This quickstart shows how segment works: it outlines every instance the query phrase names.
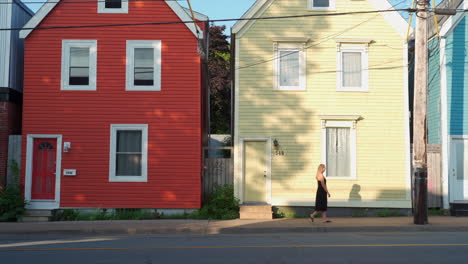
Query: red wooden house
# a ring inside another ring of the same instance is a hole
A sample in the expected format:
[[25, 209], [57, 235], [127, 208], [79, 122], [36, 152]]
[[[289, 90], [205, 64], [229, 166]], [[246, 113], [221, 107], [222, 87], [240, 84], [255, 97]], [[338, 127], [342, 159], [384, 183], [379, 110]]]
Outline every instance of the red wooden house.
[[[189, 11], [175, 1], [99, 0], [94, 1], [49, 0], [28, 23], [20, 33], [25, 40], [25, 65], [23, 121], [23, 155], [22, 174], [28, 206], [32, 209], [83, 208], [157, 208], [186, 209], [200, 208], [201, 202], [202, 147], [206, 130], [203, 66], [204, 24], [182, 23], [192, 21]], [[196, 20], [207, 20], [206, 16], [196, 13]]]

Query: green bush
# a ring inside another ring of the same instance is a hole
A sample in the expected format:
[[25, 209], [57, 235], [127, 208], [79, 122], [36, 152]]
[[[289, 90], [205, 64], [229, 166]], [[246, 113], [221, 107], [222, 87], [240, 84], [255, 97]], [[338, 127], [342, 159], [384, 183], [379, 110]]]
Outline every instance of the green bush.
[[67, 209], [63, 210], [55, 211], [53, 215], [51, 220], [54, 221], [75, 221], [80, 219], [80, 215], [78, 211], [76, 210], [70, 209]]
[[0, 192], [0, 221], [17, 221], [24, 214], [26, 202], [25, 201], [22, 193], [20, 187], [16, 186], [9, 186]]
[[25, 210], [26, 202], [23, 195], [19, 177], [20, 177], [20, 172], [19, 165], [16, 161], [12, 160], [10, 166], [10, 170], [13, 176], [13, 182], [3, 190], [0, 190], [0, 221], [16, 221], [21, 218], [24, 214]]
[[216, 186], [214, 192], [211, 197], [204, 205], [201, 209], [189, 215], [189, 218], [202, 219], [215, 219], [222, 220], [235, 219], [239, 217], [239, 200], [234, 197], [234, 189], [233, 185], [225, 185], [223, 186]]

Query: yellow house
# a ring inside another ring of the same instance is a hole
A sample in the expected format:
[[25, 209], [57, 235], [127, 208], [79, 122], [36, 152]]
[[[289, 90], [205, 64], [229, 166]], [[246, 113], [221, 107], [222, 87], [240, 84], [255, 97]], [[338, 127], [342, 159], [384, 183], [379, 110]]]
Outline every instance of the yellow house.
[[[244, 16], [232, 29], [233, 36], [232, 43], [235, 54], [234, 87], [235, 92], [234, 103], [234, 170], [235, 194], [242, 204], [256, 203], [277, 206], [314, 206], [317, 183], [315, 176], [319, 163], [327, 164], [327, 184], [332, 196], [328, 202], [329, 207], [400, 208], [411, 208], [410, 146], [408, 92], [408, 54], [406, 36], [408, 24], [393, 8], [386, 0], [257, 0]], [[260, 19], [252, 18], [270, 18], [280, 16], [284, 18]]]

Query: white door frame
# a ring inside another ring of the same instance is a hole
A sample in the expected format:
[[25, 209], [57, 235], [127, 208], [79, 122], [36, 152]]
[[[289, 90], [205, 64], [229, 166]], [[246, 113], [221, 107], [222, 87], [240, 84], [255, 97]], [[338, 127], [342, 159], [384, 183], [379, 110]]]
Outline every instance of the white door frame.
[[455, 182], [454, 184], [455, 178], [453, 172], [454, 168], [456, 168], [456, 162], [455, 157], [456, 159], [456, 154], [454, 153], [455, 149], [453, 144], [455, 140], [467, 140], [468, 142], [468, 135], [463, 135], [459, 136], [451, 136], [450, 139], [450, 148], [449, 169], [448, 175], [449, 179], [449, 202], [451, 203], [455, 201], [459, 201], [461, 200], [454, 197], [455, 193]]
[[[58, 209], [60, 205], [60, 191], [61, 169], [62, 139], [62, 135], [38, 134], [27, 134], [26, 159], [25, 187], [25, 199], [27, 202], [26, 208], [31, 209]], [[56, 157], [56, 169], [55, 200], [31, 200], [32, 176], [33, 168], [34, 138], [57, 138]]]
[[244, 197], [244, 184], [245, 180], [244, 165], [245, 154], [244, 151], [246, 142], [265, 142], [266, 167], [266, 202], [271, 205], [272, 197], [272, 193], [271, 170], [271, 137], [248, 137], [242, 138], [241, 136], [240, 141], [240, 150], [241, 156], [240, 165], [241, 177], [241, 181], [239, 185], [239, 191], [240, 195], [239, 199], [241, 204], [245, 202], [243, 201]]

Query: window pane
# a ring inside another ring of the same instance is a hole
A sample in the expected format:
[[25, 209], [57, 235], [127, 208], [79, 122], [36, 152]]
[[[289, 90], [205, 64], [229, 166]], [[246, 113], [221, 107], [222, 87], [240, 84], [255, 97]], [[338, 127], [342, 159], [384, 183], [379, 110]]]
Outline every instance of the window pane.
[[121, 131], [117, 131], [117, 153], [126, 153], [130, 152], [131, 153], [141, 153], [142, 151], [142, 131], [128, 130], [130, 131], [119, 130]]
[[122, 0], [105, 0], [105, 8], [115, 8], [120, 9], [122, 6]]
[[362, 61], [360, 52], [343, 52], [342, 56], [343, 66], [342, 64], [343, 70], [343, 87], [361, 87], [362, 83]]
[[141, 167], [142, 155], [140, 154], [117, 154], [116, 161], [116, 176], [141, 176], [142, 174], [142, 165]]
[[85, 48], [71, 47], [70, 50], [70, 54], [69, 85], [89, 85], [89, 48]]
[[134, 62], [135, 66], [134, 73], [134, 85], [154, 85], [154, 48], [135, 48], [134, 53]]
[[350, 140], [350, 128], [327, 128], [327, 137], [326, 141], [327, 151], [327, 176], [334, 177], [350, 177], [351, 175], [350, 171], [351, 165]]
[[279, 68], [280, 68], [279, 72], [280, 76], [279, 75], [280, 81], [280, 86], [299, 86], [299, 51], [283, 50], [279, 52], [280, 59], [279, 57], [280, 63]]
[[313, 0], [313, 6], [316, 7], [329, 7], [329, 1], [331, 0]]

